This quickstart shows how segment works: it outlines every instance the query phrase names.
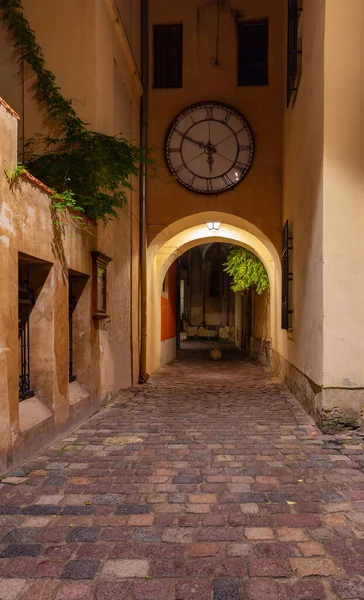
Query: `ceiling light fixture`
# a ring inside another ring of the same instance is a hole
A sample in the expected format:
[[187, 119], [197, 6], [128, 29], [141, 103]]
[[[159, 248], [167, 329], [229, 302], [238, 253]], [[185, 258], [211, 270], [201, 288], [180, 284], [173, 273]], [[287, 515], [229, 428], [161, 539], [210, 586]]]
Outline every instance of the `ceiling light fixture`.
[[206, 224], [209, 231], [218, 231], [221, 225], [221, 223], [219, 222], [209, 222]]

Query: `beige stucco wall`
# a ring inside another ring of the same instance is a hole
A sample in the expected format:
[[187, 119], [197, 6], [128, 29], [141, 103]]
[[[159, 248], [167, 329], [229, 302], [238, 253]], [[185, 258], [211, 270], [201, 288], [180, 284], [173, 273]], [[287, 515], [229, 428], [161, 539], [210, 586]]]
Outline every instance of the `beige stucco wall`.
[[290, 257], [293, 276], [291, 303], [294, 312], [292, 320], [293, 331], [281, 333], [278, 351], [285, 361], [281, 364], [281, 375], [289, 380], [290, 372], [287, 365], [291, 364], [306, 377], [321, 386], [323, 382], [323, 283], [322, 278], [323, 246], [323, 155], [324, 133], [323, 129], [324, 115], [324, 46], [325, 24], [325, 0], [305, 1], [302, 15], [303, 43], [303, 72], [296, 101], [293, 108], [285, 109], [284, 134], [283, 205], [282, 225], [288, 218], [293, 239], [293, 250]]
[[[282, 118], [283, 78], [284, 71], [282, 27], [284, 0], [258, 0], [238, 0], [221, 2], [219, 66], [214, 66], [217, 13], [217, 3], [206, 0], [187, 0], [178, 3], [165, 0], [150, 0], [150, 52], [153, 57], [153, 24], [184, 23], [183, 89], [153, 89], [153, 60], [150, 61], [149, 140], [148, 145], [155, 149], [154, 155], [159, 177], [148, 180], [148, 236], [150, 241], [168, 225], [188, 215], [203, 211], [222, 210], [242, 217], [255, 225], [265, 233], [278, 248], [280, 244], [281, 216]], [[171, 122], [181, 110], [192, 104], [204, 100], [223, 101], [236, 107], [248, 120], [254, 132], [256, 144], [256, 156], [251, 170], [246, 179], [235, 189], [219, 196], [206, 197], [189, 192], [171, 180], [171, 176], [164, 159], [164, 139]], [[257, 87], [237, 87], [237, 43], [236, 26], [232, 10], [241, 11], [246, 19], [269, 18], [269, 86]]]
[[364, 320], [363, 298], [364, 294], [363, 260], [364, 256], [364, 90], [364, 5], [362, 0], [350, 0], [344, 5], [337, 0], [329, 0], [326, 4], [325, 60], [324, 197], [323, 211], [324, 215], [323, 243], [324, 249], [324, 291], [323, 302], [324, 324], [324, 341], [323, 354], [324, 358], [323, 381], [325, 388], [324, 404], [331, 408], [339, 404], [356, 412], [364, 408], [364, 370], [363, 366], [364, 346], [363, 324]]
[[[66, 98], [70, 98], [77, 113], [95, 129], [111, 134], [121, 135], [138, 146], [140, 136], [139, 129], [140, 99], [142, 91], [140, 79], [140, 0], [117, 2], [113, 0], [66, 0], [62, 3], [55, 0], [24, 0], [24, 12], [36, 34], [37, 40], [42, 48], [46, 59], [46, 66], [55, 73], [57, 82]], [[111, 257], [109, 282], [113, 293], [110, 297], [110, 310], [114, 316], [112, 321], [104, 324], [99, 332], [100, 354], [104, 359], [100, 382], [102, 396], [137, 382], [139, 367], [138, 310], [139, 292], [139, 178], [133, 178], [134, 191], [127, 193], [128, 205], [121, 211], [119, 220], [109, 224], [106, 228], [102, 225], [98, 226], [98, 248]], [[32, 80], [29, 73], [24, 85], [24, 97], [21, 83], [17, 76], [17, 65], [11, 60], [12, 48], [6, 41], [5, 32], [0, 30], [0, 71], [3, 93], [7, 100], [21, 114], [20, 135], [31, 136], [42, 129], [42, 117], [29, 89]]]
[[[17, 462], [40, 448], [58, 434], [65, 431], [96, 410], [100, 402], [100, 364], [93, 362], [92, 377], [87, 377], [88, 365], [82, 363], [88, 357], [87, 349], [83, 356], [83, 345], [78, 353], [78, 366], [83, 373], [80, 384], [83, 393], [79, 399], [81, 403], [73, 411], [72, 395], [68, 380], [68, 269], [90, 278], [91, 272], [91, 262], [90, 251], [96, 247], [95, 228], [90, 224], [87, 229], [82, 229], [63, 213], [52, 213], [49, 194], [23, 176], [11, 186], [4, 173], [5, 168], [13, 169], [16, 165], [17, 119], [0, 103], [0, 273], [1, 302], [0, 321], [0, 364], [1, 376], [0, 400], [1, 422], [0, 471], [4, 471], [12, 463]], [[32, 376], [31, 384], [36, 390], [35, 398], [19, 403], [18, 326], [18, 263], [25, 258], [31, 261], [33, 276], [32, 284], [36, 293], [36, 302], [30, 315], [31, 355], [30, 361]], [[78, 332], [88, 338], [90, 347], [96, 343], [97, 333], [96, 324], [92, 322], [89, 303], [87, 315], [89, 320], [83, 320], [83, 330]]]

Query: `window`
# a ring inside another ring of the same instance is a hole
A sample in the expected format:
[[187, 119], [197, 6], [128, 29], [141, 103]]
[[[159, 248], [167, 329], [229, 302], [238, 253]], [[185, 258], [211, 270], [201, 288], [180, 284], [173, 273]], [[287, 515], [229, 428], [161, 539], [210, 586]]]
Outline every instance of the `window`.
[[288, 35], [287, 58], [287, 107], [289, 107], [292, 100], [294, 101], [298, 88], [302, 71], [302, 37], [300, 25], [300, 18], [302, 10], [301, 0], [288, 0]]
[[210, 297], [219, 297], [220, 295], [220, 280], [219, 271], [217, 270], [213, 270], [211, 271], [210, 282]]
[[93, 288], [92, 292], [93, 312], [93, 318], [103, 318], [108, 317], [107, 312], [107, 265], [113, 259], [98, 251], [91, 251], [93, 270], [92, 282]]
[[19, 263], [19, 277], [18, 300], [18, 331], [19, 353], [19, 401], [35, 396], [35, 392], [31, 389], [30, 358], [30, 322], [29, 324], [30, 315], [34, 302], [33, 290], [30, 285], [29, 266]]
[[259, 86], [268, 85], [268, 20], [260, 21], [242, 21], [238, 23], [238, 86]]
[[158, 25], [154, 26], [154, 88], [182, 88], [183, 48], [183, 24], [178, 25]]
[[290, 262], [289, 251], [293, 249], [289, 242], [293, 239], [289, 235], [289, 224], [286, 220], [282, 233], [282, 303], [281, 324], [281, 328], [285, 330], [291, 329], [289, 321], [291, 321], [289, 317], [292, 313], [289, 307], [290, 302], [289, 283], [292, 279], [293, 275], [290, 271]]

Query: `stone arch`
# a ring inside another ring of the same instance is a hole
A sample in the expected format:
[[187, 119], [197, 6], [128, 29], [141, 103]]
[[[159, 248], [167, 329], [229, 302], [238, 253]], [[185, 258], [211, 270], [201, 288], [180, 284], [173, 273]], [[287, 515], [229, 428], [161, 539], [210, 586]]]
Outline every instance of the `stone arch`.
[[[281, 268], [279, 256], [273, 244], [265, 234], [252, 224], [245, 220], [232, 214], [215, 211], [197, 213], [176, 221], [165, 228], [152, 240], [148, 247], [147, 254], [148, 277], [147, 320], [147, 343], [146, 372], [151, 373], [160, 367], [161, 349], [160, 332], [161, 328], [160, 299], [163, 280], [169, 268], [176, 259], [189, 249], [198, 245], [216, 242], [232, 243], [249, 249], [261, 259], [266, 268], [269, 277], [271, 290], [270, 297], [271, 332], [272, 348], [278, 347], [281, 288]], [[206, 222], [221, 222], [219, 231], [209, 231]]]

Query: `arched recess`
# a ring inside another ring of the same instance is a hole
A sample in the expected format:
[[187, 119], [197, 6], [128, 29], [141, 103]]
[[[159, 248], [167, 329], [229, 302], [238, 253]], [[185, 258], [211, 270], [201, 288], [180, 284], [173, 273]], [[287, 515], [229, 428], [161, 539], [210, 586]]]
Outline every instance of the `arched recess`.
[[[264, 233], [250, 223], [239, 217], [223, 212], [212, 211], [194, 214], [173, 223], [164, 229], [153, 239], [148, 248], [147, 255], [148, 277], [147, 318], [147, 340], [146, 371], [150, 374], [160, 367], [161, 361], [161, 317], [160, 300], [163, 280], [171, 264], [180, 256], [189, 249], [198, 245], [216, 242], [232, 243], [249, 249], [261, 259], [266, 268], [270, 282], [270, 302], [272, 347], [276, 348], [278, 344], [281, 289], [281, 269], [279, 256], [274, 246]], [[220, 222], [221, 226], [218, 231], [208, 231], [207, 222]]]

